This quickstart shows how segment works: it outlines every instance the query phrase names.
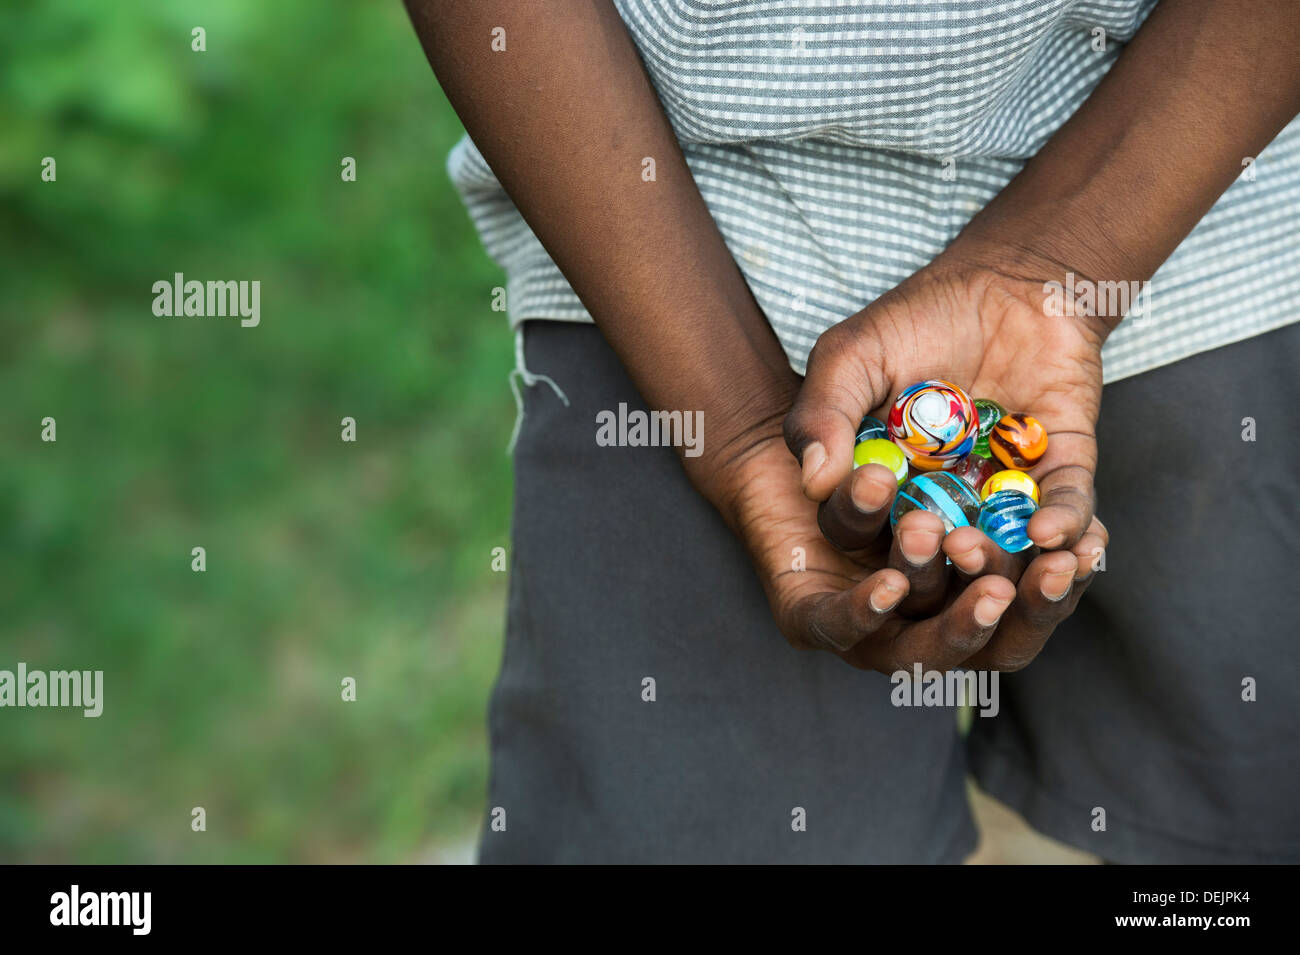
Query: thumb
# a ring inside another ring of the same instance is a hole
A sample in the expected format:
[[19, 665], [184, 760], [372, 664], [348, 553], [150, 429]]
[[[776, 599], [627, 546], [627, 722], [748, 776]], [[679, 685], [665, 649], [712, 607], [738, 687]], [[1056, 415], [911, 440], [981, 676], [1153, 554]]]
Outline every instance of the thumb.
[[824, 501], [853, 468], [853, 452], [857, 430], [863, 416], [885, 403], [889, 395], [889, 383], [884, 368], [884, 350], [878, 337], [870, 325], [851, 319], [830, 328], [820, 336], [809, 357], [805, 380], [784, 423], [784, 436], [788, 447], [801, 463], [803, 491], [812, 500]]

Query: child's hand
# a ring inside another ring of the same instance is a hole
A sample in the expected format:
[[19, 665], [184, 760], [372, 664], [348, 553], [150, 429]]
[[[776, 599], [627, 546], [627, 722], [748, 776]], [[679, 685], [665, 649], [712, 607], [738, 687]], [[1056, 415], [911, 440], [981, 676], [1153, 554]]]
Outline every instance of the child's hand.
[[[911, 580], [903, 613], [955, 607], [974, 586], [992, 574], [997, 592], [1019, 579], [1018, 597], [998, 633], [967, 665], [1010, 670], [1026, 664], [1039, 651], [1055, 624], [1071, 610], [1105, 542], [1106, 532], [1094, 518], [1095, 425], [1100, 403], [1102, 323], [1084, 317], [1050, 317], [1042, 310], [1042, 283], [943, 257], [820, 338], [810, 358], [807, 377], [784, 427], [787, 444], [802, 461], [802, 483], [808, 498], [821, 502], [818, 521], [828, 541], [844, 554], [879, 553], [883, 513], [869, 507], [887, 499], [889, 481], [884, 468], [851, 470], [856, 426], [866, 412], [881, 418], [897, 393], [916, 381], [941, 377], [962, 386], [973, 397], [993, 398], [1009, 410], [1025, 412], [1039, 419], [1050, 433], [1047, 455], [1031, 472], [1041, 486], [1041, 505], [1029, 524], [1029, 536], [1047, 552], [1030, 562], [1004, 553], [976, 529], [958, 528], [941, 541], [941, 522], [922, 512], [900, 522], [893, 550], [921, 563], [895, 563]], [[977, 582], [954, 596], [950, 588], [960, 578]], [[943, 556], [951, 557], [956, 574], [947, 569]]]
[[1044, 459], [1030, 471], [1042, 490], [1041, 506], [1031, 522], [1030, 533], [1035, 543], [1050, 550], [1070, 546], [1089, 528], [1094, 504], [1093, 480], [1097, 458], [1095, 431], [1102, 386], [1100, 348], [1103, 334], [1089, 318], [1047, 316], [1041, 308], [1043, 283], [1011, 279], [986, 270], [946, 266], [941, 258], [860, 312], [824, 333], [810, 355], [806, 380], [785, 423], [786, 441], [801, 462], [805, 492], [814, 500], [825, 501], [850, 474], [856, 428], [863, 414], [871, 413], [884, 420], [891, 400], [908, 385], [928, 378], [950, 379], [974, 398], [993, 398], [1010, 411], [1033, 414], [1049, 432], [1049, 446]]
[[[1012, 670], [1028, 662], [1056, 626], [1070, 612], [1091, 575], [1092, 552], [1106, 544], [1099, 524], [1070, 551], [1042, 555], [1021, 577], [1022, 559], [1000, 552], [982, 533], [967, 527], [947, 536], [950, 543], [964, 531], [991, 552], [984, 572], [975, 578], [952, 574], [939, 547], [943, 526], [936, 516], [917, 511], [901, 519], [897, 538], [888, 532], [888, 510], [896, 485], [894, 475], [876, 464], [860, 468], [821, 509], [802, 492], [799, 467], [774, 428], [765, 433], [756, 432], [724, 472], [711, 476], [712, 499], [747, 545], [780, 629], [794, 647], [830, 650], [856, 667], [890, 673], [913, 668], [945, 670], [960, 665]], [[822, 530], [851, 524], [855, 535], [850, 552], [831, 546]], [[851, 523], [842, 509], [854, 511]], [[868, 509], [860, 514], [855, 499]]]

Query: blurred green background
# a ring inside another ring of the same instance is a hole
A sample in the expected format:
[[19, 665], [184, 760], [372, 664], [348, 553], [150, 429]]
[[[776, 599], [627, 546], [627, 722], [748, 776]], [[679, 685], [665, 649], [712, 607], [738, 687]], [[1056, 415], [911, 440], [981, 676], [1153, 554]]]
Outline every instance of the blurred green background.
[[[500, 655], [505, 575], [491, 572], [491, 548], [507, 544], [511, 490], [506, 446], [515, 410], [505, 379], [513, 363], [510, 333], [490, 299], [504, 278], [484, 254], [445, 172], [445, 156], [462, 129], [439, 90], [398, 1], [230, 0], [217, 4], [176, 0], [10, 0], [0, 12], [0, 285], [3, 313], [0, 382], [0, 669], [103, 669], [106, 710], [98, 720], [64, 709], [0, 709], [0, 860], [56, 862], [423, 861], [465, 857], [476, 836], [487, 778], [484, 708]], [[243, 329], [236, 318], [155, 318], [151, 285], [177, 272], [196, 279], [261, 280], [261, 327]], [[340, 441], [342, 417], [357, 419], [357, 443]], [[39, 440], [43, 417], [57, 419], [57, 443]], [[190, 570], [192, 547], [207, 548], [207, 572]], [[356, 157], [357, 182], [340, 180], [342, 157]], [[341, 701], [341, 679], [356, 677], [358, 701]], [[194, 806], [207, 809], [207, 832], [190, 831]], [[57, 182], [40, 180], [44, 156], [57, 159]], [[205, 27], [207, 52], [191, 51], [192, 27]]]

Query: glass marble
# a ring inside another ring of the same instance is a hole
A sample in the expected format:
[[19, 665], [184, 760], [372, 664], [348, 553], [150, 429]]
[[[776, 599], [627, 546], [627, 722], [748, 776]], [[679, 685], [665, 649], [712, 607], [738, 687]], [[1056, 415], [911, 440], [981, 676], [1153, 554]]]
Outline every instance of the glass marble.
[[869, 440], [888, 439], [889, 435], [885, 424], [874, 417], [867, 415], [862, 420], [858, 427], [855, 441], [858, 445]]
[[1005, 416], [997, 422], [989, 437], [989, 446], [994, 457], [1007, 469], [1028, 470], [1040, 461], [1047, 450], [1048, 438], [1046, 430], [1038, 420], [1026, 414], [1014, 413]]
[[972, 453], [988, 458], [992, 455], [989, 447], [989, 436], [999, 420], [1008, 414], [1007, 410], [991, 399], [975, 399], [973, 403], [978, 417], [978, 430]]
[[1028, 522], [1038, 507], [1028, 495], [1016, 490], [1003, 490], [989, 496], [982, 504], [977, 515], [976, 526], [1005, 551], [1018, 554], [1034, 544], [1027, 534]]
[[1000, 465], [985, 456], [981, 456], [972, 451], [952, 469], [952, 473], [967, 482], [977, 493], [981, 493], [988, 479], [999, 471]]
[[1019, 491], [1030, 497], [1037, 506], [1040, 500], [1040, 494], [1038, 486], [1032, 477], [1020, 470], [1009, 469], [999, 471], [988, 478], [982, 488], [978, 488], [981, 498], [985, 500], [994, 494], [1002, 491], [1011, 490]]
[[936, 379], [919, 382], [907, 388], [898, 396], [890, 410], [888, 424], [889, 435], [901, 448], [912, 466], [921, 471], [931, 471], [951, 469], [972, 450], [977, 434], [978, 416], [970, 397], [959, 387], [949, 382]]
[[980, 505], [978, 496], [965, 481], [947, 472], [919, 474], [907, 482], [897, 493], [890, 514], [891, 527], [896, 526], [898, 521], [904, 514], [917, 510], [927, 510], [940, 517], [947, 532], [957, 527], [973, 525], [978, 517]]
[[870, 464], [879, 464], [893, 472], [900, 486], [907, 480], [908, 470], [906, 459], [901, 449], [892, 441], [881, 438], [867, 440], [858, 444], [854, 447], [854, 468]]

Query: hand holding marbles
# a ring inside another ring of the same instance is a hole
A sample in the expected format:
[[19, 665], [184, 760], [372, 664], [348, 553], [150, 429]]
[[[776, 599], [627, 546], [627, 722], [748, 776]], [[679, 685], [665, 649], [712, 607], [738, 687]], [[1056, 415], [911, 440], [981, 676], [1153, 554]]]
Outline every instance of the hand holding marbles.
[[1037, 419], [1022, 413], [1013, 413], [1005, 416], [997, 422], [989, 437], [989, 445], [994, 457], [1008, 469], [1027, 470], [1039, 462], [1047, 450], [1048, 438], [1046, 430]]
[[979, 489], [982, 500], [986, 500], [995, 493], [1008, 490], [1020, 491], [1032, 499], [1035, 504], [1039, 504], [1040, 496], [1039, 488], [1033, 478], [1023, 471], [1011, 469], [999, 471], [988, 478], [983, 487]]
[[903, 515], [915, 510], [927, 510], [939, 516], [948, 532], [955, 527], [973, 525], [978, 518], [980, 506], [978, 497], [967, 483], [947, 472], [938, 473], [917, 475], [905, 484], [897, 493], [890, 514], [891, 527], [895, 526]]
[[908, 472], [906, 459], [901, 449], [892, 441], [882, 438], [875, 438], [858, 443], [854, 449], [854, 468], [870, 464], [880, 464], [892, 472], [900, 485], [906, 481]]
[[977, 527], [1008, 553], [1020, 553], [1034, 544], [1027, 534], [1027, 526], [1037, 506], [1029, 496], [1017, 490], [1003, 490], [989, 496], [981, 506], [977, 516]]
[[889, 412], [888, 434], [901, 448], [914, 468], [924, 471], [949, 470], [972, 449], [977, 432], [978, 418], [973, 402], [963, 390], [950, 382], [936, 379], [919, 382], [909, 387], [898, 396]]

